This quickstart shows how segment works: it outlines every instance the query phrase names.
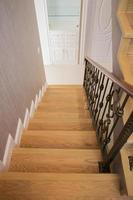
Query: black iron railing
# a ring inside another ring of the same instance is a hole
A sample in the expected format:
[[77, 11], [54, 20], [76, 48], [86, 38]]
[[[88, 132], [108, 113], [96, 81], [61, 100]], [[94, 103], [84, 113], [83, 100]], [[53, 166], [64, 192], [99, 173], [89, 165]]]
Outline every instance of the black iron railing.
[[[99, 162], [99, 168], [101, 172], [106, 172], [110, 171], [110, 166], [115, 157], [119, 154], [120, 150], [127, 141], [130, 136], [133, 132], [133, 109], [126, 123], [122, 125], [120, 123], [122, 119], [124, 113], [124, 109], [129, 98], [133, 98], [133, 87], [121, 81], [111, 73], [106, 70], [101, 66], [96, 63], [87, 57], [85, 60], [85, 65], [84, 86], [88, 101], [88, 108], [91, 114], [93, 120], [93, 124], [96, 130], [97, 137], [103, 154], [103, 162]], [[117, 131], [117, 138], [116, 135], [116, 129]]]

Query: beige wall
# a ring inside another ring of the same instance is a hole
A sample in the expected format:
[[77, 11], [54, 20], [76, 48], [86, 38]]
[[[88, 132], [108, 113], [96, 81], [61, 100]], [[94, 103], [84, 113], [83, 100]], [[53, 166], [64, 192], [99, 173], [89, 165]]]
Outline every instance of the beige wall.
[[40, 50], [40, 45], [38, 32], [35, 12], [34, 5], [34, 0], [0, 0], [0, 158], [1, 160], [4, 154], [5, 147], [9, 132], [14, 138], [15, 136], [17, 122], [19, 117], [23, 120], [25, 112], [26, 107], [29, 107], [32, 99], [34, 98], [36, 93], [38, 92], [45, 80], [44, 70], [43, 65], [42, 58]]
[[85, 54], [92, 59], [103, 66], [107, 69], [112, 72], [112, 26], [111, 7], [111, 1], [113, 0], [88, 0], [88, 13], [87, 20], [86, 35], [86, 39]]
[[117, 57], [118, 51], [120, 45], [121, 33], [122, 35], [120, 28], [117, 17], [117, 13], [118, 5], [119, 1], [113, 0], [112, 1], [112, 50], [113, 54], [112, 52], [113, 60], [113, 70], [114, 74], [121, 78], [122, 78], [122, 74], [118, 63]]

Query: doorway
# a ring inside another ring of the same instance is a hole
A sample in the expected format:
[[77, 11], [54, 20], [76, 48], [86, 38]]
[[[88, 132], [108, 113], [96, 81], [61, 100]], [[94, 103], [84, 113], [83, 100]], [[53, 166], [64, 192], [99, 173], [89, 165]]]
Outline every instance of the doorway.
[[80, 21], [81, 1], [82, 0], [47, 0], [48, 19], [49, 25], [49, 47], [51, 62], [51, 64], [78, 64], [79, 50], [79, 41]]
[[37, 18], [39, 32], [42, 52], [45, 71], [47, 82], [49, 84], [82, 84], [84, 75], [84, 52], [86, 28], [87, 8], [88, 0], [34, 0]]

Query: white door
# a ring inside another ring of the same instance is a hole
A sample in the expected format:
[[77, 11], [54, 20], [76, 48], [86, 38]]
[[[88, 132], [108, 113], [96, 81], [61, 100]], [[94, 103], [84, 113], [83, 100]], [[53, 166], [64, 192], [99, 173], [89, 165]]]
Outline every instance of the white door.
[[61, 31], [50, 31], [49, 36], [50, 46], [50, 50], [51, 60], [52, 64], [77, 64], [78, 60], [78, 59], [79, 35], [78, 31], [73, 32]]
[[78, 64], [79, 43], [79, 36], [80, 18], [80, 14], [81, 0], [47, 0], [48, 5], [49, 23], [49, 30], [50, 28], [49, 35], [49, 43], [50, 51], [51, 63], [54, 64]]

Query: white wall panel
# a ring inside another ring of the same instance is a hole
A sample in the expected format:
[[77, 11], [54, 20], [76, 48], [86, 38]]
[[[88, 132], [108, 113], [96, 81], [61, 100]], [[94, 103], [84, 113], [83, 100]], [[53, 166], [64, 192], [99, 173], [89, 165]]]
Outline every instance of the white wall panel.
[[86, 55], [105, 67], [111, 71], [112, 71], [112, 27], [111, 8], [111, 0], [89, 0], [88, 7], [88, 13], [86, 39]]

